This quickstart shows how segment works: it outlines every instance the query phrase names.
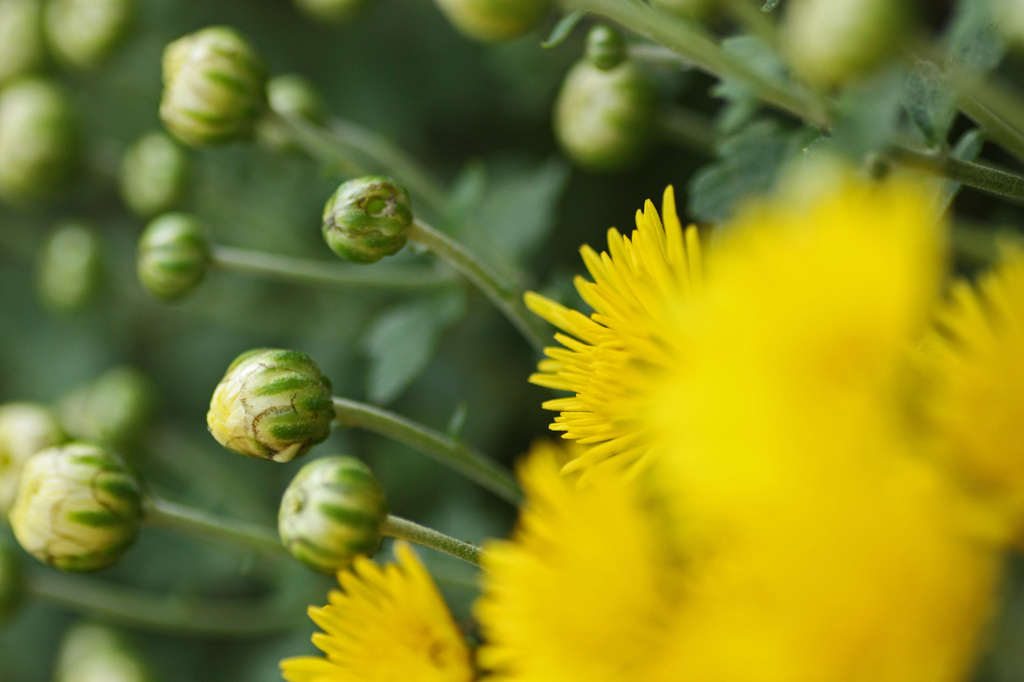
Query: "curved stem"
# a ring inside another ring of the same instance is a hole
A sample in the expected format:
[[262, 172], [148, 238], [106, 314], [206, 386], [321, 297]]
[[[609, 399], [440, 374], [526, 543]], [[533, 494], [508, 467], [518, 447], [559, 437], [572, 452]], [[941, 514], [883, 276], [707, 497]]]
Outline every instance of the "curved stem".
[[499, 309], [537, 351], [542, 352], [546, 344], [544, 337], [537, 329], [533, 318], [523, 305], [518, 287], [503, 281], [491, 270], [460, 244], [451, 238], [419, 220], [415, 220], [409, 231], [409, 239], [422, 245], [470, 279]]
[[151, 495], [147, 498], [146, 505], [145, 520], [153, 525], [172, 529], [217, 540], [225, 540], [247, 549], [269, 555], [290, 556], [288, 550], [281, 542], [276, 531], [261, 525], [237, 521], [216, 516], [195, 508], [163, 500]]
[[392, 538], [404, 540], [445, 553], [477, 566], [481, 566], [481, 559], [484, 553], [482, 549], [473, 544], [458, 540], [430, 528], [400, 517], [389, 515], [382, 530], [384, 535]]
[[434, 457], [438, 461], [451, 467], [507, 501], [516, 504], [523, 498], [519, 487], [510, 474], [494, 461], [459, 441], [395, 414], [376, 407], [334, 396], [335, 421], [344, 426], [362, 428], [395, 440]]
[[999, 195], [1024, 201], [1024, 176], [977, 163], [958, 159], [940, 151], [922, 151], [900, 146], [891, 149], [894, 159], [905, 165], [919, 169], [937, 176], [945, 178]]
[[307, 283], [394, 290], [421, 290], [452, 285], [456, 280], [453, 273], [447, 273], [437, 268], [388, 266], [369, 268], [356, 265], [348, 267], [338, 264], [217, 245], [211, 247], [211, 265], [227, 270], [250, 273], [279, 280], [303, 282]]
[[368, 168], [352, 159], [351, 151], [340, 145], [335, 137], [321, 127], [301, 117], [283, 116], [269, 109], [265, 116], [288, 134], [292, 141], [306, 153], [327, 167], [346, 177], [354, 177], [368, 174]]
[[304, 620], [302, 610], [298, 605], [287, 604], [272, 596], [255, 600], [219, 599], [188, 597], [178, 594], [160, 594], [138, 588], [108, 584], [96, 579], [33, 570], [26, 575], [27, 592], [38, 598], [126, 625], [179, 634], [226, 637], [249, 637], [262, 636], [292, 629]]

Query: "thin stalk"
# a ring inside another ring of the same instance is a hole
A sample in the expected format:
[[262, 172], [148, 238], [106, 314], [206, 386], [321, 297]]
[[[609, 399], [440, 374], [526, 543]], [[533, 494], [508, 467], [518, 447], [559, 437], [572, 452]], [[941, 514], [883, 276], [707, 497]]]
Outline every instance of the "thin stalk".
[[257, 637], [292, 629], [304, 621], [302, 610], [298, 605], [285, 604], [278, 598], [268, 597], [257, 600], [222, 599], [188, 597], [178, 594], [160, 594], [138, 588], [108, 584], [94, 578], [87, 578], [32, 569], [26, 577], [27, 592], [37, 598], [125, 625], [176, 634], [225, 637]]
[[830, 118], [826, 102], [809, 90], [795, 84], [770, 81], [724, 50], [700, 27], [643, 4], [616, 0], [563, 0], [563, 7], [568, 10], [582, 10], [604, 16], [631, 30], [671, 49], [693, 63], [695, 67], [719, 78], [732, 78], [743, 81], [757, 97], [772, 106], [823, 129], [829, 126]]
[[655, 67], [670, 68], [687, 70], [693, 67], [693, 62], [672, 50], [660, 45], [644, 43], [633, 43], [628, 46], [628, 53], [630, 58]]
[[504, 281], [474, 255], [453, 239], [421, 221], [415, 220], [409, 231], [409, 239], [422, 245], [467, 277], [484, 293], [537, 351], [542, 352], [546, 344], [544, 336], [540, 333], [535, 325], [535, 320], [525, 308], [518, 287]]
[[343, 426], [362, 428], [405, 444], [433, 457], [438, 461], [458, 471], [500, 497], [517, 505], [523, 497], [519, 487], [510, 474], [496, 462], [459, 441], [394, 413], [366, 404], [334, 396], [335, 422]]
[[261, 525], [222, 518], [192, 507], [171, 502], [151, 496], [147, 499], [145, 520], [152, 525], [176, 530], [217, 540], [225, 540], [243, 548], [269, 555], [290, 556], [288, 550], [281, 542], [275, 531]]
[[346, 177], [354, 177], [368, 174], [368, 169], [352, 158], [351, 150], [342, 145], [335, 136], [320, 126], [300, 117], [284, 116], [269, 110], [265, 115], [290, 136], [292, 141], [308, 154], [319, 162]]
[[483, 550], [472, 544], [452, 538], [435, 530], [397, 516], [389, 515], [381, 532], [386, 536], [407, 541], [442, 552], [465, 561], [476, 566], [480, 566]]
[[977, 163], [957, 159], [941, 151], [922, 151], [904, 147], [895, 147], [892, 151], [894, 159], [903, 164], [944, 178], [999, 195], [1019, 200], [1024, 199], [1024, 176]]
[[273, 254], [218, 245], [211, 246], [211, 264], [222, 269], [253, 274], [279, 280], [338, 286], [395, 290], [421, 290], [452, 285], [456, 281], [454, 273], [445, 272], [438, 268], [422, 267], [381, 266], [372, 268], [356, 265], [350, 266], [307, 259]]
[[663, 137], [686, 148], [707, 156], [713, 156], [714, 152], [713, 142], [717, 137], [712, 123], [704, 116], [693, 111], [679, 107], [672, 107], [663, 111], [658, 121]]

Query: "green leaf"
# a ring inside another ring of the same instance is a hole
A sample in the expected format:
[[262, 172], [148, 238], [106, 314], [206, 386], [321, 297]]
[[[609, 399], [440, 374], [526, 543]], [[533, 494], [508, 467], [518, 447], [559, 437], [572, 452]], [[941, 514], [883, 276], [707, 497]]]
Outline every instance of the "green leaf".
[[986, 72], [997, 66], [1005, 53], [1005, 45], [995, 27], [988, 2], [980, 0], [960, 0], [956, 8], [955, 15], [943, 39], [947, 47], [947, 64], [952, 67], [970, 71]]
[[714, 222], [726, 219], [732, 214], [738, 202], [750, 196], [766, 193], [772, 189], [780, 169], [812, 140], [816, 133], [806, 127], [793, 131], [784, 129], [775, 120], [760, 120], [749, 125], [738, 133], [722, 141], [718, 150], [718, 160], [698, 171], [689, 184], [690, 199], [689, 211], [697, 220]]
[[570, 34], [575, 27], [586, 13], [584, 10], [576, 10], [563, 16], [558, 22], [553, 29], [547, 40], [540, 45], [547, 50], [555, 47], [562, 43]]
[[[716, 126], [726, 135], [733, 133], [752, 119], [761, 106], [761, 101], [752, 91], [745, 81], [726, 78], [711, 88], [711, 95], [725, 100], [726, 104], [721, 109], [716, 119]], [[763, 40], [755, 36], [743, 35], [722, 40], [722, 49], [747, 64], [752, 70], [766, 80], [783, 84], [786, 78], [787, 68], [775, 50]]]
[[479, 160], [474, 160], [466, 163], [454, 181], [449, 195], [448, 212], [446, 219], [449, 223], [458, 225], [466, 222], [478, 211], [487, 187], [487, 174], [485, 165]]
[[779, 4], [781, 0], [765, 0], [764, 4], [761, 11], [766, 13], [774, 10]]
[[913, 124], [923, 135], [925, 140], [932, 145], [944, 145], [956, 112], [951, 92], [940, 69], [931, 62], [916, 59], [911, 72], [907, 74], [904, 82], [902, 97], [903, 106]]
[[394, 399], [425, 370], [434, 354], [441, 334], [446, 327], [464, 314], [465, 296], [461, 288], [407, 302], [390, 309], [378, 317], [367, 332], [363, 343], [371, 360], [367, 376], [367, 394], [371, 401], [378, 404], [386, 404]]
[[456, 409], [451, 416], [447, 425], [446, 430], [447, 435], [456, 439], [460, 436], [468, 414], [468, 407], [467, 402], [463, 401], [458, 404]]
[[845, 90], [837, 107], [837, 119], [832, 131], [833, 149], [858, 161], [867, 153], [888, 147], [896, 134], [900, 119], [906, 75], [903, 68], [894, 66], [852, 85]]

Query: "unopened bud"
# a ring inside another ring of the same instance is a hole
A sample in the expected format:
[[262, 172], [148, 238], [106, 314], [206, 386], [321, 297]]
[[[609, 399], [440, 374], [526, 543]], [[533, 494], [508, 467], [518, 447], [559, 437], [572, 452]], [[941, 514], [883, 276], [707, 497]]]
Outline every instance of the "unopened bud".
[[306, 453], [315, 444], [322, 442], [329, 436], [334, 414], [331, 384], [309, 356], [298, 351], [257, 349], [242, 354], [234, 360], [214, 392], [207, 417], [208, 428], [218, 442], [231, 451], [251, 457], [287, 462]]
[[42, 32], [42, 21], [43, 5], [42, 0], [0, 0], [0, 87], [41, 67], [45, 61], [45, 54]]
[[[288, 74], [271, 78], [267, 85], [267, 93], [270, 110], [284, 117], [292, 117], [305, 119], [311, 122], [318, 123], [323, 120], [323, 103], [314, 85], [305, 77], [295, 74]], [[259, 140], [275, 151], [280, 152], [294, 151], [297, 147], [288, 132], [280, 121], [272, 117], [265, 117], [258, 120], [256, 130]]]
[[0, 515], [6, 516], [13, 503], [24, 464], [29, 457], [39, 451], [60, 444], [65, 438], [56, 417], [48, 408], [36, 403], [7, 403], [0, 407]]
[[122, 158], [120, 172], [120, 185], [121, 195], [127, 207], [140, 217], [149, 218], [171, 210], [179, 203], [186, 189], [188, 178], [188, 156], [178, 143], [162, 132], [153, 131], [135, 141], [128, 149]]
[[628, 58], [628, 47], [621, 33], [615, 29], [605, 24], [597, 24], [589, 31], [586, 41], [586, 58], [597, 68], [603, 70], [614, 69]]
[[298, 9], [311, 18], [322, 22], [339, 22], [344, 21], [352, 17], [366, 4], [366, 0], [293, 0]]
[[46, 7], [45, 24], [49, 46], [58, 59], [72, 66], [86, 68], [94, 67], [111, 52], [124, 35], [130, 23], [134, 8], [134, 0], [48, 0]]
[[262, 60], [243, 36], [232, 28], [220, 26], [206, 28], [170, 43], [164, 51], [163, 62], [164, 88], [160, 108], [160, 116], [167, 128], [183, 142], [197, 146], [243, 140], [252, 136], [255, 123], [266, 107], [266, 68]]
[[15, 552], [5, 541], [0, 541], [0, 626], [16, 612], [22, 601], [25, 589], [19, 556]]
[[52, 309], [61, 312], [68, 312], [82, 309], [94, 299], [102, 281], [103, 269], [102, 247], [98, 236], [93, 228], [81, 222], [73, 221], [58, 225], [41, 250], [36, 266], [36, 285], [38, 294], [43, 302]]
[[118, 457], [102, 445], [80, 442], [73, 442], [36, 453], [26, 461], [9, 519], [15, 536], [22, 548], [42, 562], [61, 570], [90, 572], [114, 564], [136, 539], [142, 514], [142, 502], [139, 484]]
[[149, 667], [120, 634], [110, 628], [96, 624], [81, 623], [72, 627], [65, 636], [60, 648], [56, 664], [55, 682], [149, 682], [153, 679]]
[[60, 401], [59, 410], [61, 420], [66, 430], [72, 437], [83, 440], [102, 441], [120, 448], [129, 448], [137, 443], [151, 417], [154, 391], [149, 380], [139, 369], [129, 366], [118, 366], [106, 371], [94, 381], [75, 389]]
[[61, 89], [51, 82], [40, 79], [30, 79], [11, 84], [0, 92], [0, 199], [16, 203], [48, 197], [63, 185], [70, 172], [77, 153], [73, 116], [69, 102]]
[[406, 189], [389, 178], [382, 176], [366, 176], [343, 183], [326, 203], [323, 216], [322, 232], [327, 245], [338, 255], [350, 261], [361, 263], [373, 263], [386, 256], [395, 254], [407, 243], [409, 230], [413, 222], [410, 197]]
[[900, 0], [793, 0], [787, 3], [780, 44], [784, 46], [791, 65], [796, 72], [818, 87], [831, 87], [851, 78], [865, 74], [877, 66], [897, 47], [904, 36], [907, 23], [906, 4]]
[[567, 75], [555, 104], [554, 125], [556, 136], [566, 153], [576, 162], [587, 169], [599, 171], [623, 170], [637, 163], [649, 149], [655, 129], [658, 99], [651, 79], [632, 61], [626, 61], [611, 70], [601, 70], [588, 61], [584, 60], [577, 63]]
[[388, 514], [384, 491], [380, 483], [366, 465], [352, 457], [333, 456], [320, 458], [304, 466], [290, 483], [281, 501], [278, 525], [282, 541], [296, 559], [316, 571], [331, 574], [348, 567], [356, 557], [375, 553], [381, 544], [383, 526]]
[[482, 41], [495, 42], [511, 40], [522, 36], [536, 28], [546, 16], [550, 8], [549, 0], [436, 0], [439, 7], [453, 25], [466, 36]]
[[195, 217], [182, 213], [170, 213], [157, 218], [149, 224], [141, 236], [138, 246], [137, 274], [142, 285], [154, 296], [165, 301], [172, 301], [182, 298], [199, 284], [205, 276], [210, 257], [209, 247], [202, 226]]

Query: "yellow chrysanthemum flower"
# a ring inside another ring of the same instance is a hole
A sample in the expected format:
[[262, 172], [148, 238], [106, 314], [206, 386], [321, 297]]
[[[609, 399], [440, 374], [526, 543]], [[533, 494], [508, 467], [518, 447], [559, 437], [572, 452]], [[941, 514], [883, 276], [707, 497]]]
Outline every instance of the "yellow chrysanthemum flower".
[[550, 428], [589, 447], [565, 466], [566, 471], [625, 468], [644, 459], [654, 445], [634, 417], [644, 409], [621, 410], [621, 402], [637, 396], [631, 385], [621, 379], [624, 366], [640, 356], [655, 364], [664, 341], [664, 310], [667, 303], [685, 298], [701, 286], [702, 274], [700, 242], [695, 226], [684, 230], [677, 215], [672, 187], [667, 188], [663, 201], [664, 224], [650, 200], [636, 217], [637, 229], [627, 238], [613, 228], [608, 232], [608, 251], [599, 255], [587, 245], [580, 250], [593, 282], [578, 276], [574, 282], [582, 298], [594, 309], [589, 317], [530, 291], [524, 299], [531, 310], [565, 332], [554, 336], [564, 348], [547, 348], [547, 358], [529, 380], [536, 384], [573, 393], [573, 397], [550, 400], [542, 406], [560, 413]]
[[920, 354], [926, 384], [922, 392], [927, 425], [933, 432], [944, 459], [958, 473], [978, 485], [982, 492], [993, 496], [1020, 522], [1024, 513], [1024, 349], [1024, 252], [1012, 251], [993, 271], [982, 276], [974, 287], [964, 281], [956, 282], [938, 318], [935, 331], [927, 337]]
[[284, 678], [289, 682], [468, 682], [475, 677], [469, 649], [429, 574], [408, 545], [398, 541], [394, 550], [399, 563], [381, 567], [365, 557], [357, 559], [352, 568], [338, 574], [342, 591], [331, 591], [328, 606], [309, 609], [310, 616], [325, 632], [313, 635], [313, 642], [327, 657], [293, 657], [280, 662]]
[[750, 210], [727, 228], [714, 253], [701, 290], [653, 302], [659, 313], [656, 363], [639, 354], [619, 364], [615, 382], [630, 389], [602, 405], [608, 415], [628, 415], [658, 452], [636, 477], [599, 477], [583, 489], [559, 479], [551, 462], [535, 461], [522, 469], [528, 500], [513, 540], [489, 546], [484, 596], [477, 611], [487, 640], [479, 661], [502, 681], [544, 682], [568, 679], [733, 682], [952, 682], [966, 678], [993, 605], [1008, 530], [1002, 518], [936, 461], [909, 417], [913, 379], [908, 355], [925, 330], [944, 272], [942, 235], [925, 197], [907, 181], [872, 184], [845, 178], [838, 188], [812, 198], [788, 196]]

